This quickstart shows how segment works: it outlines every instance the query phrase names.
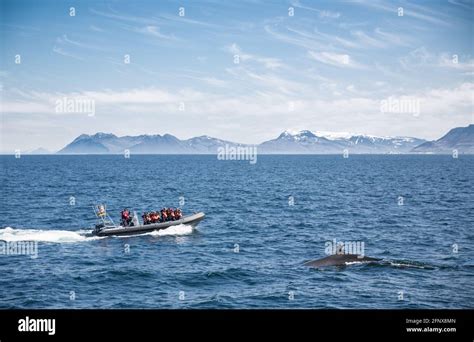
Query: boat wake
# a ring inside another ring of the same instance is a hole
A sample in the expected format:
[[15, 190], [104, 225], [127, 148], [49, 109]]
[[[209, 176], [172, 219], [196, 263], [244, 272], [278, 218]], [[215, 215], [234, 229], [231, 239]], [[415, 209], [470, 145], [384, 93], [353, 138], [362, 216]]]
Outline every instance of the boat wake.
[[353, 261], [349, 262], [346, 262], [343, 264], [348, 265], [353, 265], [366, 264], [373, 263], [373, 261]]
[[[32, 241], [58, 243], [69, 243], [84, 242], [106, 238], [106, 236], [101, 237], [92, 235], [92, 230], [85, 229], [76, 231], [58, 230], [30, 229], [24, 229], [7, 227], [0, 230], [0, 241], [12, 242], [17, 241]], [[164, 236], [179, 236], [191, 234], [193, 231], [193, 227], [189, 225], [181, 224], [169, 227], [169, 228], [137, 235]]]
[[158, 236], [169, 236], [171, 235], [176, 236], [187, 235], [192, 233], [194, 228], [190, 225], [180, 224], [178, 225], [169, 227], [169, 228], [164, 229], [143, 234], [145, 235]]
[[104, 238], [91, 235], [92, 230], [80, 230], [76, 231], [56, 230], [28, 229], [16, 229], [9, 227], [5, 228], [0, 230], [0, 240], [9, 242], [18, 241], [35, 241], [42, 242], [65, 243], [83, 242]]
[[420, 262], [408, 260], [390, 260], [386, 259], [378, 262], [371, 263], [367, 263], [368, 268], [369, 267], [388, 267], [395, 268], [418, 269], [423, 269], [432, 270], [437, 268], [437, 266], [435, 265]]
[[427, 264], [425, 263], [407, 260], [387, 260], [387, 264], [392, 267], [401, 268], [410, 268], [423, 269], [427, 269], [431, 270], [437, 268], [433, 265]]

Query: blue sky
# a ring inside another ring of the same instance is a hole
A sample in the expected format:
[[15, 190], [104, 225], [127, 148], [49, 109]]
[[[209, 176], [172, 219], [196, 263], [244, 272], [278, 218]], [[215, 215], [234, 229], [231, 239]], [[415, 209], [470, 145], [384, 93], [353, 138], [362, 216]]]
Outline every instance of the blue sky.
[[[473, 43], [474, 2], [461, 0], [439, 1], [257, 1], [48, 1], [2, 0], [0, 11], [1, 58], [0, 71], [2, 110], [0, 151], [29, 150], [40, 146], [56, 151], [81, 133], [110, 132], [119, 135], [156, 134], [170, 133], [180, 138], [205, 135], [246, 143], [256, 143], [273, 138], [286, 129], [364, 133], [375, 135], [400, 135], [436, 139], [453, 127], [473, 123], [474, 58]], [[57, 100], [64, 99], [91, 99], [95, 105], [95, 115], [78, 112], [57, 112]], [[419, 104], [419, 113], [380, 111], [381, 103], [389, 99]], [[129, 55], [130, 63], [125, 63], [125, 55]], [[403, 17], [397, 12], [403, 7]], [[70, 16], [71, 6], [76, 15]]]

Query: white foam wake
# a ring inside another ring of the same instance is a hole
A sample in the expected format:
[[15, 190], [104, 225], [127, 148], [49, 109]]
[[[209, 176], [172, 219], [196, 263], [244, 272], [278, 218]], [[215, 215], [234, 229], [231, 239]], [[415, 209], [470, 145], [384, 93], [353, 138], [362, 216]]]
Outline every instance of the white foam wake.
[[45, 242], [64, 243], [81, 242], [99, 239], [102, 237], [92, 236], [87, 236], [91, 234], [91, 230], [68, 231], [62, 230], [52, 230], [30, 229], [16, 229], [9, 227], [0, 230], [0, 240], [9, 241], [34, 241]]
[[348, 265], [354, 265], [358, 264], [369, 263], [366, 261], [354, 261], [350, 262], [346, 262], [343, 264]]
[[163, 236], [176, 235], [174, 236], [186, 235], [191, 234], [193, 231], [193, 227], [189, 225], [181, 224], [173, 226], [172, 226], [168, 228], [160, 230], [147, 233], [148, 235], [157, 236]]

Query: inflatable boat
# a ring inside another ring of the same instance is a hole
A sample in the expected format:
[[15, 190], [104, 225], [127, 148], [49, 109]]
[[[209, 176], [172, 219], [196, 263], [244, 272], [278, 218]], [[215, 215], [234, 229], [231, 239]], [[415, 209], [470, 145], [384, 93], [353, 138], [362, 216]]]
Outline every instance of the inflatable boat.
[[186, 216], [178, 220], [161, 222], [148, 224], [141, 224], [138, 219], [136, 213], [134, 213], [134, 217], [130, 225], [125, 226], [119, 225], [115, 225], [104, 210], [104, 214], [98, 213], [96, 212], [99, 221], [95, 226], [92, 233], [97, 236], [107, 236], [128, 235], [141, 234], [164, 229], [181, 224], [189, 225], [195, 228], [200, 221], [204, 219], [205, 214], [201, 212]]

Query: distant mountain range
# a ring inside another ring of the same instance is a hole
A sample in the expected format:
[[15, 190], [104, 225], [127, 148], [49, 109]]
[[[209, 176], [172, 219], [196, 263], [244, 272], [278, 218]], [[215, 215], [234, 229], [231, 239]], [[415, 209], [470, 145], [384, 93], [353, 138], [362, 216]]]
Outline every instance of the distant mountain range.
[[50, 154], [52, 153], [48, 150], [43, 148], [39, 148], [26, 152], [26, 154]]
[[97, 133], [93, 135], [81, 135], [57, 153], [62, 154], [123, 154], [125, 150], [129, 150], [132, 154], [216, 154], [218, 147], [227, 145], [234, 146], [244, 145], [214, 138], [206, 136], [200, 136], [185, 140], [181, 140], [170, 134], [160, 135], [147, 135], [118, 137], [113, 134], [103, 133]]
[[[295, 132], [285, 131], [276, 138], [256, 145], [258, 153], [263, 154], [339, 154], [346, 150], [350, 153], [357, 154], [421, 153], [452, 153], [453, 149], [457, 149], [459, 153], [474, 153], [474, 124], [467, 127], [454, 128], [441, 138], [435, 141], [429, 141], [412, 137], [382, 137], [358, 134], [322, 132], [313, 132], [306, 130]], [[118, 137], [109, 133], [97, 133], [93, 135], [82, 134], [58, 152], [60, 154], [121, 154], [128, 150], [133, 154], [217, 154], [218, 148], [226, 146], [233, 147], [244, 147], [248, 145], [222, 140], [207, 136], [202, 136], [181, 140], [170, 134], [160, 135], [146, 135]]]
[[284, 154], [338, 154], [345, 150], [351, 153], [356, 153], [360, 154], [373, 153], [383, 154], [388, 153], [406, 153], [415, 147], [425, 142], [426, 140], [409, 137], [381, 137], [366, 135], [344, 133], [314, 132], [305, 130], [296, 133], [292, 133], [288, 131], [283, 132], [280, 136], [275, 139], [264, 142], [258, 146], [258, 151], [262, 153], [275, 154], [273, 153]]

